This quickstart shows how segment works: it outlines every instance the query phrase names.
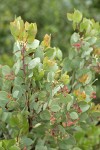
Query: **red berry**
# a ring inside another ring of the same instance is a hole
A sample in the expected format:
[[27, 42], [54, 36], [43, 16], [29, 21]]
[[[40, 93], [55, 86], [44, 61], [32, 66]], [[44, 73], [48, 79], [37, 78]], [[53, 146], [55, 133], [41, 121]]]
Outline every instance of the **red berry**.
[[73, 44], [74, 47], [78, 49], [81, 48], [81, 43], [77, 43]]
[[91, 94], [90, 98], [95, 99], [96, 99], [96, 92], [93, 91]]

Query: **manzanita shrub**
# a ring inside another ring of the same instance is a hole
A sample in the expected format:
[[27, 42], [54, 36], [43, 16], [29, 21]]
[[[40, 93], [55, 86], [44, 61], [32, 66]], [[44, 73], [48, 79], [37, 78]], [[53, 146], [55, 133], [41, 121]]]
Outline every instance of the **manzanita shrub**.
[[71, 44], [68, 57], [62, 59], [62, 53], [60, 49], [55, 47], [51, 47], [50, 42], [51, 36], [46, 34], [42, 42], [36, 39], [35, 38], [37, 31], [37, 27], [35, 23], [31, 23], [25, 22], [19, 17], [14, 20], [10, 25], [11, 32], [15, 40], [14, 49], [13, 53], [15, 62], [14, 66], [11, 68], [6, 65], [0, 67], [0, 139], [0, 150], [81, 150], [81, 147], [78, 147], [76, 136], [80, 132], [91, 126], [96, 124], [100, 115], [99, 110], [99, 105], [95, 106], [92, 101], [92, 100], [96, 98], [96, 89], [94, 83], [97, 79], [95, 78], [95, 74], [100, 72], [100, 41], [99, 37], [100, 33], [100, 25], [92, 19], [83, 18], [82, 13], [75, 9], [73, 14], [67, 14], [68, 20], [72, 21], [74, 30], [74, 32], [71, 37]]

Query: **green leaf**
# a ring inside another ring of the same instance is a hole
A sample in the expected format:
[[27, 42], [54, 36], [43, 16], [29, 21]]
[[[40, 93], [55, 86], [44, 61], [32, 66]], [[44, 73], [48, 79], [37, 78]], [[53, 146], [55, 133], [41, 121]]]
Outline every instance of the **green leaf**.
[[47, 147], [45, 146], [40, 146], [42, 145], [38, 146], [40, 145], [36, 145], [35, 150], [47, 150]]
[[38, 123], [36, 124], [35, 124], [34, 128], [36, 128], [40, 126], [41, 124], [42, 123]]
[[85, 41], [84, 44], [83, 46], [82, 44], [82, 50], [87, 51], [88, 48], [89, 50], [90, 44], [90, 43]]
[[78, 10], [74, 10], [73, 19], [74, 22], [79, 23], [82, 19], [82, 13]]
[[11, 114], [7, 112], [3, 112], [2, 114], [2, 118], [1, 116], [3, 122], [5, 122], [9, 119], [10, 115]]
[[71, 119], [75, 120], [78, 119], [78, 114], [75, 112], [71, 112], [70, 115]]
[[27, 48], [30, 49], [28, 48], [35, 49], [39, 46], [40, 41], [36, 39], [31, 43], [29, 45], [29, 42], [26, 46], [26, 48]]
[[88, 75], [88, 77], [85, 83], [85, 84], [89, 84], [92, 80], [93, 75], [92, 71], [91, 71], [87, 73]]
[[83, 32], [84, 30], [88, 33], [91, 31], [92, 27], [92, 23], [90, 19], [84, 18], [83, 19], [83, 20], [80, 24], [80, 31]]
[[34, 58], [39, 57], [41, 60], [42, 61], [44, 57], [44, 53], [42, 47], [38, 47], [35, 52], [34, 56], [36, 57]]
[[22, 137], [21, 142], [24, 144], [22, 145], [28, 146], [32, 145], [34, 141], [31, 139], [27, 137]]
[[11, 73], [11, 70], [9, 66], [6, 65], [2, 67], [2, 73], [4, 76]]
[[63, 67], [64, 71], [70, 72], [72, 70], [71, 63], [72, 65], [72, 60], [68, 59], [70, 58], [65, 58], [63, 62]]
[[44, 102], [43, 109], [43, 110], [47, 110], [46, 109], [48, 105], [47, 101], [45, 104]]
[[18, 90], [13, 92], [13, 97], [16, 98], [18, 97], [19, 91]]
[[49, 111], [45, 110], [46, 111], [41, 112], [40, 117], [42, 120], [50, 120], [50, 115]]
[[76, 33], [76, 32], [72, 34], [71, 39], [71, 44], [73, 44], [79, 41], [80, 37], [79, 33]]
[[62, 86], [63, 88], [63, 84], [59, 84], [61, 85], [57, 85], [52, 91], [52, 96], [54, 96], [61, 88]]
[[10, 139], [8, 140], [4, 140], [2, 141], [2, 145], [4, 148], [9, 150], [9, 147], [13, 146], [15, 144], [15, 140], [14, 139]]
[[81, 64], [82, 60], [80, 57], [75, 57], [77, 58], [73, 59], [71, 65], [72, 69], [76, 69], [80, 67], [80, 62]]
[[29, 23], [31, 24], [27, 23], [26, 22], [25, 31], [27, 31], [28, 35], [27, 38], [28, 36], [27, 41], [28, 43], [32, 43], [35, 39], [35, 38], [37, 31], [37, 27], [36, 23]]
[[69, 13], [67, 13], [67, 17], [69, 21], [73, 21], [73, 14]]
[[88, 43], [91, 45], [95, 44], [97, 40], [97, 37], [91, 37], [89, 38], [88, 39]]
[[33, 59], [29, 62], [28, 67], [28, 69], [32, 69], [36, 67], [40, 62], [40, 58], [38, 57]]
[[69, 95], [67, 95], [68, 97], [69, 98], [65, 100], [68, 100], [67, 108], [68, 112], [73, 104], [73, 97]]
[[33, 105], [32, 103], [31, 108], [34, 108], [35, 112], [39, 107], [39, 102], [33, 102]]
[[79, 105], [82, 111], [83, 112], [87, 111], [89, 109], [90, 105], [85, 102], [80, 102]]
[[10, 25], [11, 34], [14, 36], [15, 40], [19, 39], [19, 33], [21, 38], [22, 37], [24, 25], [23, 19], [22, 21], [21, 17], [17, 17], [14, 21], [15, 22], [11, 22]]
[[5, 108], [5, 106], [9, 101], [8, 97], [8, 93], [4, 91], [0, 91], [0, 107]]
[[14, 48], [14, 53], [17, 58], [20, 58], [21, 56], [21, 47], [19, 41], [17, 41], [16, 43], [15, 41]]
[[17, 76], [16, 78], [15, 76], [14, 85], [19, 85], [23, 83], [24, 83], [24, 81], [22, 77]]
[[74, 137], [72, 136], [70, 136], [67, 140], [66, 138], [66, 143], [69, 145], [75, 145], [76, 143], [76, 141]]
[[66, 132], [65, 128], [64, 128], [60, 125], [58, 125], [58, 127], [59, 131], [63, 134], [67, 133]]
[[69, 94], [68, 93], [65, 97], [63, 94], [59, 94], [59, 102], [63, 104], [70, 104], [68, 103], [73, 102], [73, 99], [71, 95]]
[[93, 91], [93, 89], [91, 85], [87, 85], [85, 88], [85, 90], [86, 94], [90, 96]]
[[71, 137], [64, 139], [63, 139], [58, 142], [59, 146], [60, 149], [67, 150], [71, 150], [74, 144], [75, 146], [76, 143], [75, 138], [71, 136]]
[[93, 50], [93, 48], [92, 47], [88, 48], [85, 52], [84, 50], [81, 57], [84, 58], [87, 56], [89, 56]]
[[62, 58], [62, 52], [58, 47], [56, 50], [56, 56], [61, 62]]
[[14, 64], [15, 74], [16, 75], [17, 75], [20, 69], [21, 65], [21, 63], [19, 59], [18, 59], [16, 63]]
[[39, 93], [38, 99], [41, 101], [44, 101], [46, 98], [47, 92], [46, 91], [42, 91], [40, 92]]
[[16, 101], [11, 101], [7, 104], [8, 110], [18, 109], [19, 107], [19, 103]]
[[25, 91], [26, 89], [24, 85], [16, 85], [13, 87], [13, 91], [12, 92], [14, 97], [16, 98], [20, 98], [21, 97], [24, 92], [25, 94]]
[[49, 71], [56, 72], [58, 69], [58, 64], [53, 60], [48, 59], [48, 57], [45, 57], [43, 63], [43, 69], [47, 72], [51, 72]]
[[20, 148], [14, 145], [15, 146], [12, 146], [8, 149], [11, 150], [22, 150]]
[[51, 108], [51, 111], [56, 112], [57, 112], [61, 109], [59, 105], [55, 104], [55, 105], [52, 104], [50, 108]]
[[77, 23], [75, 22], [74, 21], [72, 25], [74, 30], [77, 29]]
[[67, 94], [66, 98], [67, 102], [69, 102], [73, 101], [73, 96], [72, 96], [69, 94]]
[[48, 57], [50, 59], [54, 59], [54, 58], [56, 55], [56, 50], [53, 48], [48, 48], [46, 52], [45, 53], [45, 57]]
[[80, 116], [80, 121], [83, 121], [87, 119], [88, 118], [88, 114], [86, 113], [82, 113]]
[[60, 81], [65, 85], [69, 83], [69, 76], [66, 71], [65, 73], [61, 75]]
[[9, 80], [4, 80], [3, 84], [2, 85], [2, 91], [6, 91], [6, 92], [10, 93], [11, 88], [12, 84], [13, 83]]
[[47, 81], [50, 82], [54, 82], [54, 79], [55, 73], [50, 71], [47, 75]]

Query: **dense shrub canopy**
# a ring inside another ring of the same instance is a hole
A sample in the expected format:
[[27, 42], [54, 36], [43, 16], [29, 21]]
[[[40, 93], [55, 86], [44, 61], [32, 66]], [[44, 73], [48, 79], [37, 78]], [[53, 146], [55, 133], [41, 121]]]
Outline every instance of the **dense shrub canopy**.
[[[66, 17], [66, 11], [68, 12], [73, 11], [74, 8], [78, 9], [82, 11], [86, 17], [91, 18], [96, 18], [94, 19], [100, 21], [100, 14], [99, 12], [100, 4], [99, 0], [59, 0], [61, 1], [55, 0], [27, 0], [22, 1], [14, 0], [2, 0], [4, 1], [0, 1], [0, 55], [0, 63], [5, 64], [12, 66], [13, 62], [11, 58], [5, 54], [3, 53], [5, 52], [11, 55], [12, 55], [13, 43], [14, 41], [10, 33], [9, 24], [14, 18], [20, 16], [26, 21], [26, 20], [30, 22], [36, 22], [37, 24], [38, 30], [37, 37], [41, 42], [43, 38], [43, 37], [46, 33], [51, 34], [52, 39], [51, 44], [54, 46], [58, 47], [62, 50], [63, 54], [67, 56], [70, 45], [69, 43], [70, 37], [72, 33], [73, 32], [69, 22], [65, 19]], [[99, 81], [95, 82], [97, 86], [97, 98], [100, 99], [100, 95], [99, 90], [100, 86], [100, 78]]]
[[[100, 67], [99, 39], [100, 29], [100, 25], [92, 19], [88, 19], [84, 17], [81, 12], [75, 9], [72, 14], [67, 13], [68, 20], [72, 21], [74, 32], [71, 37], [70, 42], [70, 47], [69, 52], [67, 57], [63, 58], [61, 50], [57, 47], [51, 47], [51, 35], [46, 34], [41, 42], [36, 39], [37, 29], [36, 23], [24, 22], [21, 17], [17, 17], [14, 21], [10, 23], [10, 29], [13, 36], [15, 40], [14, 49], [14, 58], [15, 62], [13, 67], [11, 68], [6, 65], [0, 67], [0, 116], [1, 120], [0, 124], [0, 135], [1, 133], [0, 149], [15, 150], [68, 150], [81, 150], [81, 148], [85, 150], [90, 147], [90, 145], [84, 141], [83, 145], [77, 142], [78, 138], [78, 134], [82, 133], [81, 140], [84, 136], [83, 129], [90, 128], [86, 133], [90, 135], [88, 132], [95, 128], [89, 126], [96, 124], [99, 118], [100, 114], [99, 109], [99, 105], [95, 106], [91, 99], [96, 99], [96, 88], [93, 83], [96, 81], [95, 74], [100, 72]], [[98, 139], [100, 131], [98, 128], [97, 132], [99, 133], [95, 136], [97, 139], [97, 147], [99, 143]], [[96, 145], [91, 144], [91, 147]], [[84, 143], [87, 147], [85, 149]]]

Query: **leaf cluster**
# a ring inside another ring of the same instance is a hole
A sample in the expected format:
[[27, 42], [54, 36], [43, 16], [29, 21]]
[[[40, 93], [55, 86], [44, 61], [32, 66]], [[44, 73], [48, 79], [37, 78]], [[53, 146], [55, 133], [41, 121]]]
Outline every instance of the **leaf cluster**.
[[[73, 14], [68, 14], [68, 19], [74, 22], [74, 27], [75, 31], [71, 37], [71, 46], [68, 57], [63, 59], [62, 53], [60, 49], [56, 47], [51, 47], [51, 36], [46, 34], [42, 42], [36, 39], [35, 38], [37, 30], [35, 23], [31, 23], [25, 22], [20, 17], [16, 18], [14, 22], [11, 22], [11, 27], [10, 25], [11, 32], [15, 39], [14, 50], [14, 58], [15, 62], [13, 67], [11, 68], [6, 65], [0, 67], [0, 135], [1, 133], [0, 149], [9, 150], [34, 150], [43, 150], [79, 150], [82, 148], [77, 143], [77, 133], [90, 126], [91, 125], [95, 125], [100, 114], [100, 112], [95, 106], [92, 102], [96, 95], [96, 87], [92, 84], [96, 81], [95, 76], [96, 70], [93, 68], [98, 66], [100, 59], [95, 51], [95, 48], [98, 48], [99, 34], [99, 24], [93, 21], [91, 26], [89, 18], [87, 22], [88, 25], [84, 26], [84, 17], [82, 20], [82, 13], [75, 9]], [[88, 28], [87, 26], [91, 27], [89, 31], [95, 30], [94, 35], [88, 33]]]

